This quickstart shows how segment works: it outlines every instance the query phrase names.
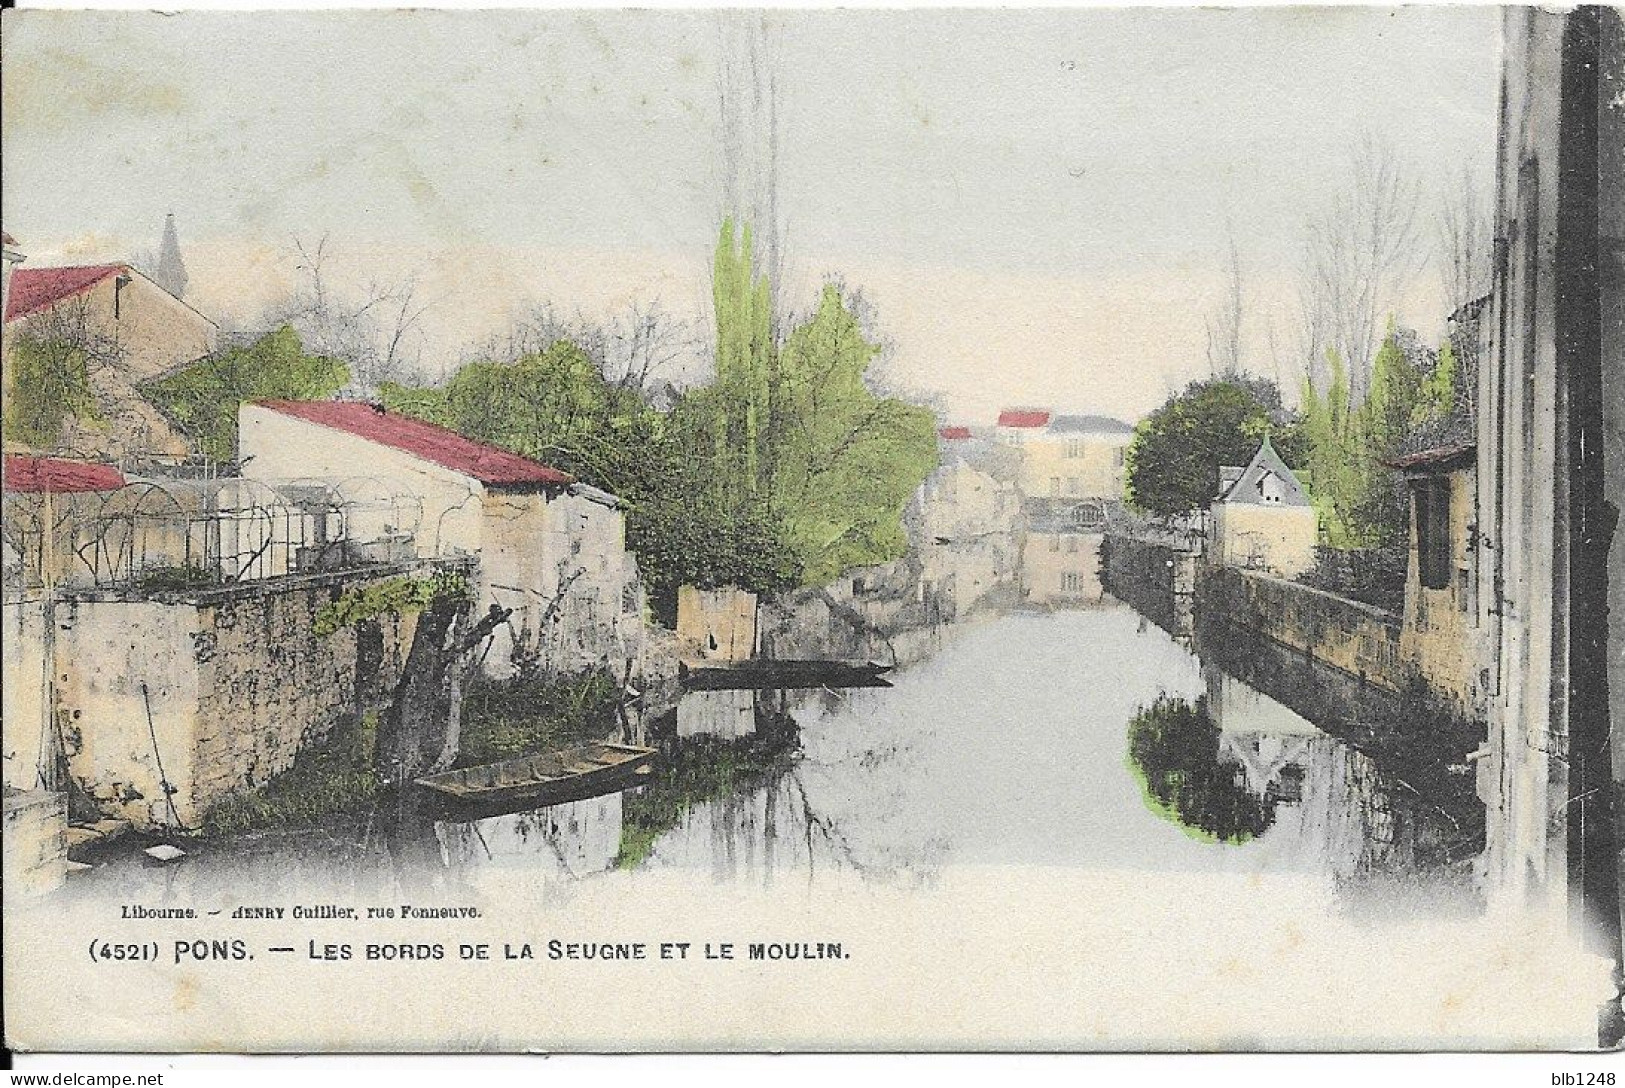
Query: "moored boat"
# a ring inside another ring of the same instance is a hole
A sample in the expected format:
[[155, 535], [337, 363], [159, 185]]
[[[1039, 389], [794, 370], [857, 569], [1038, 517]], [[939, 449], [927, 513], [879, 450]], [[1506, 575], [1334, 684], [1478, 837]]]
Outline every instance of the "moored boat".
[[757, 659], [716, 665], [680, 665], [680, 679], [684, 687], [693, 690], [757, 689], [827, 687], [882, 687], [890, 685], [882, 676], [893, 668], [889, 665], [865, 661]]
[[416, 784], [462, 804], [483, 806], [527, 804], [538, 807], [601, 795], [634, 786], [651, 774], [658, 751], [652, 748], [606, 742], [594, 742], [571, 747], [472, 767], [451, 770], [416, 779]]

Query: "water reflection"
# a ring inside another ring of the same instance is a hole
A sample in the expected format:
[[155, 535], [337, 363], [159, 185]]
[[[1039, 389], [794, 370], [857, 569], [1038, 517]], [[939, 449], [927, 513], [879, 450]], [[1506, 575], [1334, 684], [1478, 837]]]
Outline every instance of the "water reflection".
[[1484, 846], [1481, 808], [1475, 821], [1471, 807], [1460, 804], [1465, 782], [1432, 794], [1418, 788], [1398, 761], [1382, 762], [1322, 731], [1305, 718], [1215, 667], [1207, 666], [1204, 705], [1219, 732], [1219, 761], [1232, 769], [1235, 783], [1272, 810], [1276, 835], [1296, 853], [1320, 859], [1344, 902], [1367, 910], [1408, 909], [1425, 900], [1431, 909], [1472, 910], [1480, 905], [1470, 866]]
[[472, 821], [435, 823], [435, 836], [447, 866], [455, 871], [491, 866], [521, 866], [541, 878], [576, 879], [612, 871], [622, 848], [624, 820], [623, 794], [615, 793], [552, 806], [547, 808]]
[[1275, 788], [1274, 777], [1265, 772], [1262, 788], [1253, 788], [1244, 766], [1221, 757], [1221, 733], [1208, 713], [1205, 696], [1193, 702], [1162, 695], [1132, 718], [1128, 728], [1129, 756], [1151, 810], [1195, 834], [1200, 839], [1236, 844], [1252, 839], [1271, 826], [1280, 796]]
[[1082, 579], [1067, 577], [1068, 555], [1091, 554], [1099, 537], [1079, 533], [1077, 544], [1016, 534], [944, 542], [807, 599], [798, 624], [783, 621], [775, 636], [810, 656], [821, 644], [856, 657], [877, 647], [931, 646], [926, 654], [893, 653], [900, 666], [889, 691], [694, 692], [652, 734], [667, 762], [648, 789], [627, 796], [619, 864], [629, 869], [676, 867], [707, 870], [720, 879], [777, 878], [833, 865], [885, 879], [928, 879], [944, 863], [1024, 863], [1167, 869], [1320, 872], [1347, 904], [1390, 906], [1419, 899], [1473, 909], [1470, 859], [1482, 848], [1481, 829], [1416, 784], [1426, 777], [1376, 760], [1212, 665]]

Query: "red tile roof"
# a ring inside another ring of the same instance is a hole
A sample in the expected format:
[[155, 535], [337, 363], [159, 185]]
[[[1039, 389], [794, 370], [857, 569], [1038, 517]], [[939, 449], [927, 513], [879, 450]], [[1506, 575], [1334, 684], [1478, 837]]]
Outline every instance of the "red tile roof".
[[83, 293], [110, 276], [128, 272], [127, 266], [118, 264], [46, 268], [18, 268], [13, 272], [4, 320], [10, 321], [47, 308], [65, 299]]
[[1005, 409], [999, 414], [998, 425], [1002, 427], [1025, 428], [1039, 428], [1047, 426], [1052, 415], [1048, 410], [1032, 409]]
[[965, 440], [972, 437], [970, 428], [966, 426], [951, 425], [939, 428], [939, 436], [945, 440]]
[[24, 493], [59, 493], [116, 490], [126, 485], [126, 480], [115, 466], [62, 459], [6, 454], [4, 458], [4, 491]]
[[364, 403], [267, 400], [254, 402], [260, 407], [360, 437], [411, 454], [494, 487], [531, 489], [548, 486], [564, 486], [574, 482], [574, 477], [538, 462], [470, 439], [451, 430]]

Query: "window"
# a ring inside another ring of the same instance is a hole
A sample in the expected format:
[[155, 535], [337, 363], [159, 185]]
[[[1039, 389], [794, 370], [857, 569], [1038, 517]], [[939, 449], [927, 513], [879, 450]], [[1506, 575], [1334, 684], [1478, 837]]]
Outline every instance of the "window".
[[1061, 495], [1061, 479], [1058, 477], [1052, 477], [1050, 480], [1050, 489], [1052, 497]]
[[1072, 438], [1067, 441], [1066, 457], [1070, 459], [1077, 459], [1083, 457], [1083, 443], [1081, 439], [1076, 438]]
[[1413, 493], [1414, 517], [1420, 582], [1424, 588], [1435, 590], [1450, 588], [1452, 577], [1449, 537], [1450, 484], [1446, 479], [1427, 479], [1416, 484]]
[[1062, 588], [1064, 592], [1081, 592], [1083, 587], [1082, 584], [1082, 575], [1077, 572], [1067, 572], [1063, 574], [1062, 583]]

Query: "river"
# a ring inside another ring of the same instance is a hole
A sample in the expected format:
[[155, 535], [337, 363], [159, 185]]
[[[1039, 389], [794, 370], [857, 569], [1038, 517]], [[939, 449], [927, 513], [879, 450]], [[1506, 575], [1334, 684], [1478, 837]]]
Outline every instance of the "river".
[[[885, 880], [928, 881], [945, 865], [1029, 865], [1166, 872], [1311, 873], [1327, 881], [1349, 902], [1410, 909], [1418, 897], [1451, 910], [1472, 908], [1471, 833], [1458, 835], [1445, 812], [1410, 794], [1371, 760], [1272, 700], [1210, 667], [1168, 635], [1110, 599], [1086, 610], [1002, 614], [968, 625], [928, 658], [894, 672], [890, 688], [788, 692], [694, 692], [639, 738], [661, 746], [666, 764], [655, 783], [641, 791], [437, 829], [450, 865], [476, 873], [483, 866], [534, 865], [552, 875], [577, 877], [618, 867], [636, 872], [678, 868], [703, 869], [717, 878], [773, 882], [840, 868]], [[1161, 705], [1204, 709], [1212, 728], [1168, 732], [1149, 769], [1130, 757], [1130, 723]], [[1177, 763], [1175, 773], [1217, 784], [1181, 809], [1152, 796], [1147, 777], [1167, 772], [1159, 760]], [[1224, 809], [1240, 805], [1254, 815], [1247, 827], [1226, 827]]]
[[[801, 642], [840, 643], [843, 624], [871, 627], [837, 649], [886, 651], [900, 661], [886, 687], [839, 690], [688, 692], [676, 708], [633, 708], [619, 739], [658, 746], [663, 758], [651, 784], [632, 791], [474, 821], [388, 805], [364, 824], [247, 838], [198, 850], [185, 867], [114, 865], [106, 876], [128, 885], [254, 888], [270, 896], [286, 878], [365, 890], [479, 886], [492, 871], [558, 884], [615, 871], [634, 875], [680, 869], [769, 884], [842, 871], [892, 883], [930, 882], [947, 866], [1029, 865], [1172, 874], [1293, 872], [1321, 879], [1353, 910], [1476, 910], [1471, 864], [1483, 834], [1451, 799], [1427, 797], [1404, 766], [1385, 766], [1201, 659], [1197, 652], [1102, 592], [1094, 574], [1096, 536], [1076, 540], [1005, 538], [937, 549], [846, 584], [839, 616], [826, 608], [819, 625], [797, 616], [787, 626]], [[1054, 576], [1056, 562], [1071, 563], [1077, 574]]]

